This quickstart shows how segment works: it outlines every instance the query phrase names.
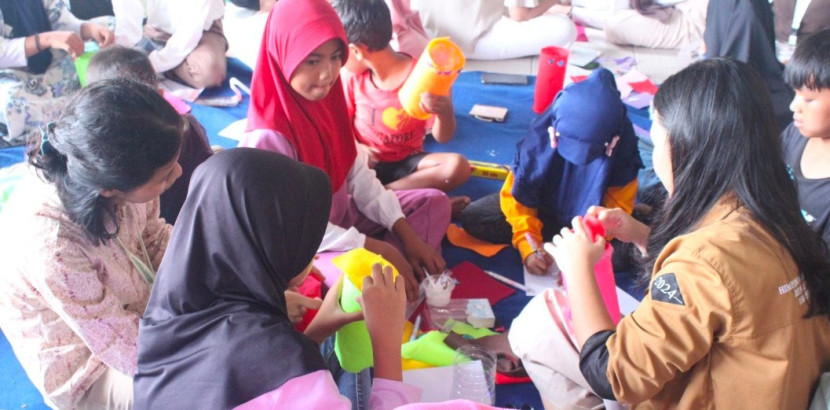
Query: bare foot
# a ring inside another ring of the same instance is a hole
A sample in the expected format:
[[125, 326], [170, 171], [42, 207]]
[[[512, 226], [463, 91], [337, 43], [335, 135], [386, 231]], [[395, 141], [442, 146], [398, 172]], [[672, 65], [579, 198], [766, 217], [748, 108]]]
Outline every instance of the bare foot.
[[466, 196], [457, 196], [453, 197], [450, 197], [451, 209], [451, 215], [452, 219], [456, 219], [460, 218], [462, 211], [469, 205], [471, 201], [470, 197]]

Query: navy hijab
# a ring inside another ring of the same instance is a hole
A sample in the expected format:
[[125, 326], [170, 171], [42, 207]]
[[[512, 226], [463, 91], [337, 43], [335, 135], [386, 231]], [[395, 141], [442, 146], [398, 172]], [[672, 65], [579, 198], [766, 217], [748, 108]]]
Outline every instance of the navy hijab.
[[290, 280], [301, 272], [311, 261], [325, 232], [331, 201], [331, 185], [323, 171], [269, 151], [246, 148], [237, 148], [216, 154], [197, 168], [156, 279], [148, 305], [139, 327], [138, 369], [134, 379], [134, 408], [139, 409], [224, 409], [234, 407], [275, 389], [293, 378], [326, 368], [317, 345], [294, 329], [287, 315], [284, 294]]
[[[42, 1], [40, 0], [0, 0], [0, 11], [2, 9], [3, 19], [6, 24], [12, 27], [12, 38], [27, 37], [35, 34], [51, 31], [51, 25]], [[29, 69], [36, 74], [41, 74], [45, 72], [52, 60], [52, 53], [47, 49], [29, 57], [27, 64]]]
[[[511, 193], [517, 201], [526, 206], [536, 208], [547, 232], [556, 232], [564, 226], [569, 226], [573, 217], [584, 214], [591, 205], [601, 205], [607, 186], [624, 186], [634, 179], [642, 165], [632, 124], [628, 118], [612, 73], [606, 69], [598, 68], [584, 81], [569, 85], [558, 94], [548, 111], [534, 119], [530, 131], [517, 145], [517, 151], [512, 169], [515, 177]], [[557, 147], [552, 149], [549, 126], [556, 130]], [[614, 144], [614, 136], [620, 136], [611, 150], [607, 144]]]

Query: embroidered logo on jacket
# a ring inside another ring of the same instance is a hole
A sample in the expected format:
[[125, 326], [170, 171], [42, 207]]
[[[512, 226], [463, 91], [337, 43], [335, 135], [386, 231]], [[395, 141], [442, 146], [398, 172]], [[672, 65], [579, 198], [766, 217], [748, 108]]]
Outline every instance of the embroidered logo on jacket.
[[685, 302], [678, 284], [674, 273], [666, 273], [656, 278], [652, 284], [650, 293], [653, 300], [679, 305], [685, 306]]
[[809, 293], [806, 288], [806, 284], [804, 284], [801, 276], [798, 276], [787, 283], [778, 287], [779, 295], [783, 295], [790, 292], [793, 292], [793, 294], [797, 299], [799, 305], [802, 305], [808, 301], [809, 297]]

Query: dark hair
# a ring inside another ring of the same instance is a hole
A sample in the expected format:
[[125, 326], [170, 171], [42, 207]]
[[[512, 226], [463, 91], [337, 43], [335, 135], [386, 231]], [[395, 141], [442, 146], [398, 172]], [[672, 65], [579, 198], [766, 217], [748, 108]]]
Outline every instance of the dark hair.
[[830, 266], [826, 259], [826, 250], [818, 234], [810, 229], [800, 213], [795, 182], [788, 176], [769, 95], [759, 74], [750, 65], [735, 60], [716, 58], [695, 63], [667, 79], [660, 88], [654, 100], [654, 107], [667, 133], [673, 174], [674, 189], [664, 206], [649, 240], [648, 258], [652, 269], [659, 253], [671, 239], [691, 231], [704, 215], [722, 198], [734, 195], [791, 255], [797, 265], [810, 293], [808, 316], [830, 314]]
[[362, 44], [368, 47], [369, 51], [377, 51], [388, 47], [391, 40], [393, 31], [390, 10], [383, 0], [333, 0], [332, 5], [339, 16], [347, 34], [347, 39], [350, 44]]
[[260, 11], [260, 0], [229, 0], [230, 2], [239, 7], [240, 7], [256, 11]]
[[40, 169], [43, 177], [56, 186], [58, 195], [71, 220], [85, 228], [96, 246], [115, 236], [119, 228], [108, 198], [101, 195], [101, 190], [113, 189], [128, 192], [150, 181], [158, 169], [173, 160], [179, 151], [184, 124], [180, 115], [153, 89], [141, 83], [126, 79], [101, 80], [84, 88], [69, 101], [64, 112], [57, 122], [47, 125], [43, 137], [35, 137], [29, 144], [29, 163]]
[[799, 40], [795, 50], [784, 71], [785, 81], [796, 90], [805, 87], [813, 90], [830, 89], [830, 27]]
[[138, 50], [121, 46], [114, 45], [103, 49], [93, 55], [87, 68], [86, 76], [88, 84], [103, 80], [117, 78], [125, 78], [137, 81], [154, 88], [158, 87], [158, 78], [154, 69], [147, 55]]

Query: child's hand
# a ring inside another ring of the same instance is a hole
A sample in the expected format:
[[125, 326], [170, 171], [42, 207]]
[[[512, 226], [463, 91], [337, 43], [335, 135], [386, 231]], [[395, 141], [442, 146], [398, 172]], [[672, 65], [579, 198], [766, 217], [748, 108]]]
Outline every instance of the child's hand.
[[583, 217], [575, 217], [572, 222], [573, 230], [567, 228], [563, 228], [559, 235], [554, 236], [552, 243], [546, 243], [544, 247], [546, 251], [552, 254], [562, 272], [566, 277], [581, 272], [593, 272], [593, 268], [602, 256], [605, 246], [605, 239], [601, 237], [597, 238], [596, 242], [593, 242], [588, 231], [583, 224]]
[[421, 281], [424, 277], [425, 271], [431, 275], [439, 275], [446, 267], [446, 263], [442, 256], [426, 243], [420, 240], [415, 240], [405, 245], [406, 256], [412, 268]]
[[301, 322], [308, 309], [315, 310], [319, 310], [323, 302], [320, 298], [309, 298], [297, 292], [295, 288], [284, 291], [288, 316], [292, 323], [296, 325]]
[[595, 217], [605, 226], [606, 235], [617, 239], [623, 242], [632, 243], [645, 248], [650, 230], [647, 226], [636, 220], [630, 215], [621, 209], [617, 208], [611, 209], [598, 206], [593, 206], [588, 209], [587, 214]]
[[115, 39], [114, 33], [104, 26], [93, 23], [87, 22], [82, 24], [81, 31], [82, 38], [86, 40], [93, 40], [98, 44], [100, 48], [105, 48], [113, 44]]
[[53, 31], [39, 34], [41, 45], [43, 49], [53, 48], [56, 49], [61, 49], [67, 52], [73, 60], [79, 56], [84, 52], [84, 42], [77, 33], [70, 31]]
[[411, 301], [417, 300], [419, 293], [419, 285], [420, 281], [423, 277], [423, 271], [418, 272], [417, 277], [411, 266], [405, 257], [394, 247], [390, 244], [379, 240], [367, 237], [364, 246], [368, 250], [381, 256], [388, 261], [397, 269], [399, 274], [403, 277], [405, 284], [407, 299]]
[[388, 266], [382, 268], [377, 264], [372, 267], [372, 275], [364, 278], [362, 294], [362, 304], [367, 328], [374, 347], [395, 348], [399, 350], [402, 338], [404, 322], [406, 296], [403, 278], [394, 278], [392, 269]]
[[341, 275], [333, 286], [329, 290], [326, 294], [321, 304], [317, 314], [303, 333], [316, 342], [320, 343], [344, 325], [363, 319], [363, 311], [354, 312], [348, 313], [343, 311], [339, 302], [342, 291], [342, 287], [343, 275]]
[[535, 275], [544, 275], [550, 266], [553, 262], [553, 258], [550, 254], [543, 250], [540, 250], [539, 254], [535, 253], [536, 252], [532, 253], [525, 259], [524, 264], [528, 272]]
[[424, 92], [421, 95], [420, 107], [422, 111], [440, 116], [450, 115], [450, 116], [454, 115], [451, 95], [442, 96]]

